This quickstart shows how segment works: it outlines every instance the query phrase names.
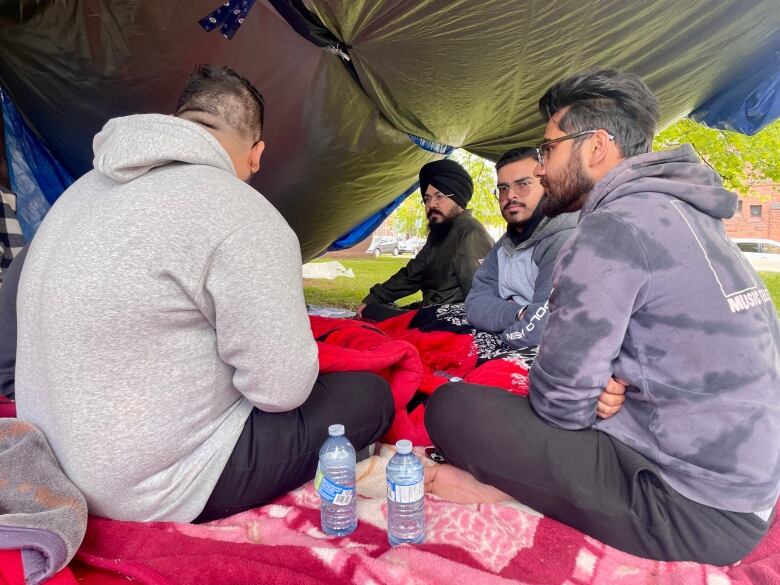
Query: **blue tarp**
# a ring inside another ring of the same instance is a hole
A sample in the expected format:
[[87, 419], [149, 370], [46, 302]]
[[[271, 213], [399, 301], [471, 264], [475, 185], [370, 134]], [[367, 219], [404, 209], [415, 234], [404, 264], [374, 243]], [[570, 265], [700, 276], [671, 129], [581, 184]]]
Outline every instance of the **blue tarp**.
[[752, 70], [745, 78], [729, 87], [709, 100], [693, 112], [690, 117], [710, 127], [734, 131], [749, 135], [755, 134], [768, 124], [780, 117], [780, 54], [774, 52], [772, 56]]
[[73, 179], [34, 134], [27, 128], [7, 94], [0, 89], [0, 98], [5, 135], [5, 152], [12, 189], [17, 196], [17, 215], [25, 240], [30, 241], [50, 207], [65, 189], [73, 183]]
[[388, 205], [365, 220], [337, 240], [330, 246], [329, 250], [336, 251], [350, 248], [360, 242], [371, 234], [383, 221], [410, 195], [418, 188], [420, 183], [416, 182]]

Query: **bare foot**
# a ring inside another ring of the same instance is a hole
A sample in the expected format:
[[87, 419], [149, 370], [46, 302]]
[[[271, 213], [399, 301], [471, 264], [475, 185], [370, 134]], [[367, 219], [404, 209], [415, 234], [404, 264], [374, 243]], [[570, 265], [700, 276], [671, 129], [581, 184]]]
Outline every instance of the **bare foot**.
[[480, 482], [470, 473], [448, 464], [431, 465], [425, 468], [425, 491], [452, 502], [464, 504], [481, 503], [495, 503], [513, 499], [512, 497], [492, 486]]

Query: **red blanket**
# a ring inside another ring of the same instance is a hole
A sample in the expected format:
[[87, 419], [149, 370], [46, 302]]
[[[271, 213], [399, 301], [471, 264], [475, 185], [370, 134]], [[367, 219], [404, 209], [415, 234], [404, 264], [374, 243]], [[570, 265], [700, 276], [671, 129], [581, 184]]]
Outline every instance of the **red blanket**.
[[[238, 584], [255, 583], [300, 584], [372, 583], [393, 585], [467, 582], [471, 585], [515, 583], [533, 585], [767, 585], [780, 582], [780, 523], [776, 523], [758, 548], [741, 563], [723, 568], [691, 563], [665, 563], [644, 560], [612, 549], [572, 529], [513, 502], [493, 505], [463, 506], [427, 496], [425, 544], [392, 548], [387, 544], [383, 470], [389, 455], [383, 451], [359, 465], [359, 529], [347, 538], [326, 538], [319, 529], [319, 502], [311, 483], [278, 499], [274, 504], [206, 525], [120, 522], [91, 517], [85, 539], [69, 568], [82, 584], [111, 584], [132, 581], [151, 585], [203, 583]], [[312, 318], [312, 328], [318, 338], [322, 371], [374, 370], [390, 381], [400, 414], [391, 432], [398, 434], [419, 430], [422, 418], [404, 414], [404, 406], [426, 378], [435, 389], [442, 370], [451, 375], [462, 371], [471, 382], [484, 374], [484, 382], [527, 392], [526, 368], [503, 359], [474, 369], [475, 362], [461, 334], [396, 333], [405, 339], [393, 339], [393, 322], [386, 333], [357, 322]], [[18, 555], [6, 554], [5, 561], [19, 563]], [[418, 353], [418, 347], [426, 348], [423, 360]]]
[[528, 395], [528, 370], [521, 362], [508, 358], [490, 360], [477, 367], [478, 358], [473, 346], [473, 335], [443, 331], [423, 331], [408, 327], [416, 312], [410, 312], [374, 325], [352, 320], [311, 317], [311, 325], [319, 347], [320, 369], [325, 372], [366, 370], [382, 375], [390, 383], [395, 400], [396, 414], [393, 425], [382, 441], [393, 443], [399, 439], [409, 439], [416, 445], [430, 445], [431, 441], [424, 427], [424, 405], [420, 404], [410, 412], [405, 408], [417, 390], [429, 394], [454, 377], [473, 383], [496, 386], [521, 395]]
[[16, 413], [15, 402], [4, 397], [0, 397], [0, 418], [15, 417]]
[[414, 420], [406, 410], [406, 406], [414, 395], [422, 377], [422, 366], [418, 352], [412, 345], [405, 341], [392, 339], [375, 327], [359, 321], [318, 317], [310, 317], [312, 330], [317, 341], [319, 353], [320, 372], [325, 373], [349, 371], [368, 371], [382, 376], [389, 382], [393, 393], [396, 412], [395, 418], [391, 428], [384, 440], [393, 442], [398, 439], [414, 437], [420, 440], [421, 421]]
[[387, 542], [384, 468], [393, 450], [384, 446], [378, 454], [358, 466], [358, 529], [347, 538], [328, 538], [319, 530], [319, 500], [311, 483], [278, 499], [274, 504], [206, 525], [162, 523], [143, 524], [91, 518], [86, 538], [77, 556], [83, 567], [73, 568], [77, 577], [95, 575], [90, 567], [116, 571], [150, 585], [202, 583], [236, 584], [264, 583], [426, 585], [467, 582], [471, 585], [527, 584], [532, 585], [767, 585], [780, 582], [780, 524], [776, 524], [755, 552], [739, 564], [724, 568], [683, 562], [666, 563], [645, 560], [617, 551], [571, 528], [536, 513], [515, 502], [467, 506], [449, 503], [432, 496], [426, 496], [426, 541], [420, 545], [391, 548]]

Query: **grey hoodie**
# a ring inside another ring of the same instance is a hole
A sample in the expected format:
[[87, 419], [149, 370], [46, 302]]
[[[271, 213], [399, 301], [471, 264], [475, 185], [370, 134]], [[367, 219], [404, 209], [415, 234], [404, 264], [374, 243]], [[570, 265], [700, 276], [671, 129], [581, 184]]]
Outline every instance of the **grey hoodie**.
[[[507, 233], [499, 240], [484, 260], [473, 281], [471, 290], [465, 302], [468, 321], [478, 329], [501, 334], [501, 340], [512, 348], [539, 345], [548, 314], [547, 302], [551, 293], [553, 269], [558, 252], [574, 231], [579, 213], [569, 213], [550, 219], [546, 218], [539, 223], [531, 237], [515, 246]], [[526, 308], [521, 319], [516, 318], [522, 306]]]
[[[725, 233], [722, 219], [733, 215], [738, 197], [722, 188], [718, 175], [697, 159], [690, 145], [672, 151], [651, 153], [625, 160], [606, 175], [590, 193], [576, 231], [561, 251], [555, 272], [549, 319], [531, 376], [531, 402], [537, 413], [552, 424], [568, 430], [594, 427], [620, 440], [657, 463], [665, 480], [682, 495], [704, 505], [737, 512], [764, 512], [774, 506], [780, 487], [780, 326], [775, 308], [763, 283]], [[624, 406], [616, 416], [596, 422], [596, 400], [612, 374], [631, 383]]]
[[253, 406], [269, 412], [292, 410], [307, 399], [318, 371], [317, 354], [303, 300], [300, 250], [296, 236], [275, 208], [254, 189], [237, 178], [230, 158], [213, 136], [197, 124], [165, 115], [139, 115], [111, 120], [94, 139], [95, 168], [70, 187], [50, 210], [31, 245], [21, 276], [18, 299], [18, 345], [16, 387], [19, 416], [42, 429], [64, 471], [86, 498], [90, 513], [117, 519], [191, 521], [203, 510]]

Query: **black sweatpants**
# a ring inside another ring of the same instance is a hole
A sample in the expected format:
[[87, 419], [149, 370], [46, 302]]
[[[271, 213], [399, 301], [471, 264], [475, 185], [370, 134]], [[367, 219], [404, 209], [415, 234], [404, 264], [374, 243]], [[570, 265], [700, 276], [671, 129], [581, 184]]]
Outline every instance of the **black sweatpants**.
[[319, 376], [306, 403], [291, 411], [278, 413], [269, 413], [253, 409], [229, 459], [204, 509], [195, 522], [204, 522], [229, 516], [264, 504], [314, 478], [320, 448], [328, 436], [328, 426], [332, 424], [345, 424], [345, 433], [358, 452], [377, 440], [388, 430], [395, 412], [389, 384], [377, 375], [361, 372], [323, 374]]
[[755, 547], [769, 526], [755, 514], [725, 511], [702, 505], [685, 498], [666, 484], [652, 461], [620, 442], [597, 430], [566, 431], [550, 426], [536, 415], [527, 399], [496, 388], [462, 383], [450, 383], [439, 388], [428, 400], [425, 419], [427, 430], [437, 448], [448, 462], [471, 473], [480, 481], [494, 486], [534, 509], [575, 528], [613, 547], [635, 555], [656, 560], [687, 561], [725, 565], [741, 559]]
[[366, 305], [362, 314], [363, 318], [378, 322], [386, 320], [409, 312], [410, 308], [402, 308], [392, 304], [375, 303]]

